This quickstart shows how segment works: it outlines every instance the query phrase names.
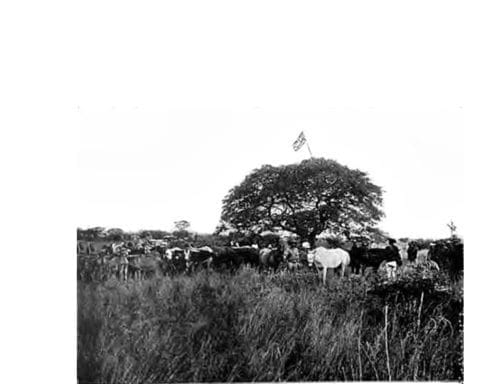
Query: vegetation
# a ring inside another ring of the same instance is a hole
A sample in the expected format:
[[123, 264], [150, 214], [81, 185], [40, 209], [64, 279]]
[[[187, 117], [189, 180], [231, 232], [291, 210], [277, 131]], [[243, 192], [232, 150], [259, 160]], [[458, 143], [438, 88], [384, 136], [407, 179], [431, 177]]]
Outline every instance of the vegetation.
[[381, 219], [382, 189], [370, 181], [366, 173], [359, 170], [352, 170], [332, 160], [320, 159], [309, 159], [296, 164], [275, 167], [270, 165], [265, 165], [249, 174], [242, 183], [231, 190], [224, 200], [221, 220], [226, 225], [242, 231], [252, 231], [257, 233], [278, 228], [297, 234], [303, 241], [308, 240], [313, 247], [317, 235], [327, 230], [340, 234], [367, 233]]
[[[188, 226], [181, 230], [176, 228], [173, 232], [158, 230], [142, 230], [134, 232], [126, 232], [119, 228], [103, 229], [99, 231], [99, 227], [83, 229], [79, 228], [77, 230], [77, 241], [87, 241], [99, 243], [110, 243], [114, 241], [131, 241], [135, 239], [163, 239], [167, 238], [172, 241], [179, 241], [181, 244], [187, 242], [194, 243], [199, 242], [203, 244], [209, 242], [213, 244], [224, 240], [221, 236], [209, 234], [201, 234], [188, 231]], [[187, 223], [189, 222], [181, 221]]]
[[[376, 380], [462, 380], [463, 330], [462, 326], [463, 302], [462, 282], [452, 285], [444, 275], [413, 268], [394, 283], [387, 284], [375, 275], [364, 278], [353, 276], [343, 280], [332, 278], [325, 287], [319, 283], [318, 276], [310, 272], [263, 274], [245, 267], [233, 275], [202, 271], [192, 276], [165, 277], [138, 282], [120, 283], [113, 279], [103, 284], [78, 282], [78, 377], [80, 383], [147, 383], [170, 382]], [[442, 290], [437, 286], [452, 287]]]

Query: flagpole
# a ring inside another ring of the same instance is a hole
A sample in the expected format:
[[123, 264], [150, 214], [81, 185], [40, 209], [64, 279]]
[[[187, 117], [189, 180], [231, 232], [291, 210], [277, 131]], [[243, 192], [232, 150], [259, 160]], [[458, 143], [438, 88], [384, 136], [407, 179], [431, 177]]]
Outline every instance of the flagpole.
[[308, 140], [305, 140], [305, 141], [307, 145], [308, 150], [312, 159], [313, 159], [313, 156], [310, 148], [308, 142]]

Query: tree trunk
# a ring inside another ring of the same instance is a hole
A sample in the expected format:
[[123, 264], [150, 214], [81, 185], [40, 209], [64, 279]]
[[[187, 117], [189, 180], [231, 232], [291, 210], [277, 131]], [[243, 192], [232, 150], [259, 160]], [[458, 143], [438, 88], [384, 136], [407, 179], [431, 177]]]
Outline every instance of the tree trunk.
[[310, 233], [308, 236], [308, 241], [310, 245], [311, 249], [317, 248], [316, 247], [316, 233]]

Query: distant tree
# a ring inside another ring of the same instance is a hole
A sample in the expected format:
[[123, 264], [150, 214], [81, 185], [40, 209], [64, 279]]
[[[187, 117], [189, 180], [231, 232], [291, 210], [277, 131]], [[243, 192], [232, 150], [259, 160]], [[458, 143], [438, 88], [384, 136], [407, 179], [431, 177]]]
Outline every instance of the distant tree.
[[151, 231], [145, 230], [141, 230], [140, 232], [139, 230], [138, 236], [142, 239], [151, 239], [152, 237]]
[[157, 239], [161, 239], [165, 237], [166, 236], [171, 235], [171, 233], [167, 231], [159, 230], [150, 230], [149, 232], [151, 233], [152, 237], [152, 238]]
[[189, 222], [186, 220], [175, 221], [174, 224], [175, 230], [180, 231], [188, 230], [190, 227], [190, 222]]
[[451, 220], [447, 225], [451, 233], [451, 237], [454, 238], [456, 237], [456, 232], [457, 228], [453, 221]]
[[195, 234], [192, 244], [192, 245], [197, 247], [208, 246], [220, 246], [225, 245], [225, 240], [221, 237], [217, 235], [213, 234]]
[[133, 241], [136, 235], [136, 233], [134, 232], [124, 232], [121, 240], [126, 241]]
[[109, 240], [116, 241], [120, 241], [125, 240], [125, 234], [123, 230], [119, 228], [111, 228], [107, 230], [107, 237]]
[[367, 236], [366, 237], [371, 241], [375, 243], [381, 243], [385, 242], [390, 238], [389, 234], [382, 230], [377, 227], [368, 227], [366, 231]]
[[180, 239], [191, 240], [191, 233], [189, 232], [190, 224], [187, 220], [181, 220], [174, 222], [174, 224], [175, 230], [171, 233], [175, 236]]
[[309, 241], [311, 245], [315, 244], [316, 236], [327, 230], [349, 236], [353, 233], [360, 233], [368, 231], [384, 216], [381, 209], [382, 199], [382, 189], [372, 183], [365, 172], [350, 169], [332, 160], [315, 158], [303, 161], [299, 164], [280, 166], [265, 165], [255, 170], [239, 185], [233, 188], [223, 200], [221, 220], [226, 224], [240, 231], [248, 230], [259, 233], [265, 230], [281, 229], [297, 234], [301, 239]]
[[105, 229], [104, 227], [93, 227], [83, 230], [79, 230], [84, 233], [83, 234], [83, 239], [86, 240], [96, 240], [96, 239], [104, 237]]
[[174, 238], [176, 239], [169, 240], [168, 245], [173, 248], [173, 247], [177, 247], [184, 248], [189, 244], [191, 244], [191, 242], [189, 239], [179, 238]]

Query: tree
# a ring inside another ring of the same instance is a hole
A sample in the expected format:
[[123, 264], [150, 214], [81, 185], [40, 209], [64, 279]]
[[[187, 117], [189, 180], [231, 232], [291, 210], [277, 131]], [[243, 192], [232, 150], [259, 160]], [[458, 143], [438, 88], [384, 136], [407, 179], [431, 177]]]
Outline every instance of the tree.
[[382, 189], [372, 183], [365, 172], [350, 169], [334, 161], [321, 158], [303, 160], [301, 163], [282, 166], [265, 165], [249, 174], [242, 183], [231, 190], [223, 200], [221, 221], [240, 231], [251, 231], [259, 233], [265, 230], [283, 229], [297, 234], [303, 241], [307, 240], [313, 247], [317, 235], [328, 229], [332, 232], [348, 236], [363, 233], [371, 229], [384, 215], [381, 209], [382, 199]]
[[186, 220], [182, 220], [174, 222], [175, 230], [178, 231], [188, 231], [189, 227], [190, 227], [190, 223]]
[[190, 223], [186, 220], [182, 220], [174, 222], [175, 230], [171, 233], [178, 238], [183, 239], [190, 239], [190, 233], [188, 230], [190, 227]]
[[152, 236], [153, 239], [161, 239], [166, 236], [171, 234], [167, 231], [157, 230], [151, 230], [149, 231]]
[[151, 231], [147, 230], [141, 230], [138, 232], [138, 236], [142, 239], [152, 239], [152, 235]]
[[79, 230], [83, 232], [83, 236], [85, 240], [95, 240], [104, 236], [105, 231], [105, 227], [91, 227], [93, 228], [88, 228], [84, 230]]
[[452, 219], [447, 225], [451, 233], [451, 237], [454, 238], [456, 237], [456, 232], [457, 228]]
[[109, 240], [117, 241], [121, 241], [125, 239], [125, 234], [123, 230], [119, 228], [111, 228], [107, 230], [107, 236]]
[[221, 246], [225, 245], [225, 240], [223, 239], [219, 236], [215, 234], [206, 234], [198, 233], [194, 235], [196, 236], [195, 237], [192, 245], [196, 247], [209, 246]]

